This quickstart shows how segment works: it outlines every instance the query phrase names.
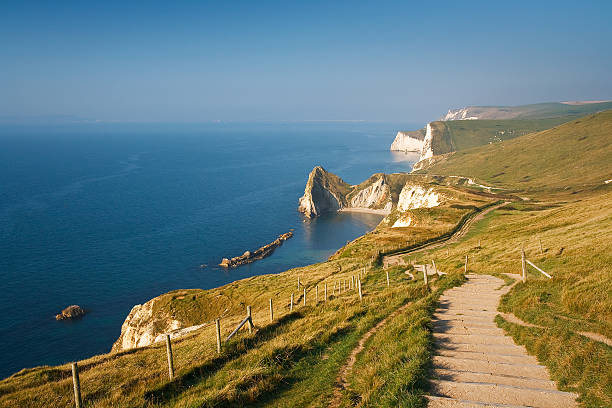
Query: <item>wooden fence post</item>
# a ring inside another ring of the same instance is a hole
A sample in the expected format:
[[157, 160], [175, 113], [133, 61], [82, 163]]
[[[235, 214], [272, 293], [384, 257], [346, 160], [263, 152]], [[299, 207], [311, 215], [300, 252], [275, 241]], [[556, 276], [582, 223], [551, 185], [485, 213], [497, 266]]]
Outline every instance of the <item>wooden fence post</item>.
[[172, 352], [170, 335], [166, 333], [166, 347], [168, 364], [169, 376], [170, 380], [172, 380], [174, 376], [173, 356]]
[[79, 376], [78, 365], [75, 361], [72, 364], [72, 371], [73, 383], [74, 393], [75, 407], [78, 408], [82, 408], [82, 400], [80, 386], [80, 381]]
[[315, 304], [318, 304], [318, 285], [317, 283], [315, 290]]
[[221, 352], [221, 341], [220, 324], [220, 320], [218, 317], [215, 321], [216, 325], [216, 331], [217, 349], [217, 353], [220, 354]]
[[432, 258], [432, 263], [434, 271], [439, 277], [441, 275], [439, 274], [435, 264], [435, 262]]
[[386, 271], [386, 273], [387, 287], [389, 287], [390, 286], [389, 275], [388, 271]]
[[521, 250], [521, 258], [522, 276], [522, 281], [525, 282], [526, 282], [526, 271], [525, 256], [525, 252], [523, 248]]
[[362, 301], [362, 290], [361, 281], [359, 278], [358, 282], [358, 286], [360, 302]]
[[425, 264], [423, 266], [424, 281], [425, 285], [428, 285], [428, 281], [427, 266], [429, 265]]
[[540, 254], [543, 254], [543, 248], [541, 238], [538, 238], [539, 242], [540, 252]]
[[478, 248], [481, 248], [481, 241], [479, 238], [478, 244]]
[[303, 306], [306, 306], [306, 289], [304, 286], [303, 293]]
[[351, 290], [354, 289], [354, 278], [356, 277], [352, 276], [351, 277]]
[[297, 280], [297, 288], [299, 291], [300, 287], [300, 278], [298, 275]]
[[324, 292], [324, 298], [325, 302], [327, 302], [328, 294], [327, 287], [327, 283], [325, 283]]
[[270, 297], [269, 302], [269, 306], [270, 318], [270, 322], [273, 322], [274, 318], [273, 305], [273, 301]]
[[294, 296], [293, 292], [291, 295], [290, 302], [290, 312], [294, 311], [293, 310]]
[[252, 316], [251, 309], [251, 305], [247, 306], [247, 317], [249, 317], [248, 325], [249, 331], [249, 333], [252, 333], [253, 327]]
[[468, 269], [468, 255], [466, 255], [465, 258], [465, 260], [464, 273], [467, 273]]

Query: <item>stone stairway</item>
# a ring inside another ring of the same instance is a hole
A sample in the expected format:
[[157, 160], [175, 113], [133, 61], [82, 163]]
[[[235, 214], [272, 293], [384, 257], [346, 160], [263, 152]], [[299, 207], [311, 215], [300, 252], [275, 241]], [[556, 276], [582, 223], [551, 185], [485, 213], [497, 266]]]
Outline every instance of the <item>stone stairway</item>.
[[433, 359], [434, 378], [428, 406], [436, 408], [497, 407], [538, 407], [542, 408], [577, 407], [576, 394], [558, 391], [546, 368], [538, 363], [533, 356], [528, 355], [524, 347], [515, 345], [511, 337], [505, 335], [502, 329], [498, 328], [494, 321], [500, 297], [510, 289], [505, 285], [502, 289], [503, 280], [487, 275], [467, 275], [469, 281], [460, 287], [448, 290], [441, 296], [439, 306], [434, 316], [433, 333], [436, 345], [436, 353]]

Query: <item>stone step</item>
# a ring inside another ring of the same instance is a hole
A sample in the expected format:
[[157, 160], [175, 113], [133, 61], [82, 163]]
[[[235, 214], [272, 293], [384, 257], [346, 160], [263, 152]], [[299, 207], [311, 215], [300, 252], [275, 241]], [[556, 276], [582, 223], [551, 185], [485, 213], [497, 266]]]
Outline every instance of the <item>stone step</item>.
[[435, 310], [435, 314], [442, 314], [451, 316], [472, 317], [476, 318], [489, 319], [492, 321], [499, 312], [495, 311], [471, 311], [455, 309], [442, 308], [438, 308]]
[[510, 355], [526, 355], [526, 350], [522, 346], [512, 345], [498, 345], [459, 343], [435, 343], [438, 350], [450, 350], [468, 352], [473, 352], [494, 353]]
[[496, 375], [488, 373], [443, 369], [435, 369], [434, 374], [437, 379], [450, 381], [465, 382], [474, 382], [510, 385], [520, 387], [556, 390], [556, 387], [554, 381], [528, 377], [522, 377], [507, 375]]
[[509, 375], [523, 377], [530, 377], [548, 380], [549, 375], [545, 367], [535, 364], [517, 364], [494, 362], [490, 362], [481, 360], [467, 359], [444, 356], [433, 356], [434, 367], [454, 370], [480, 372], [498, 375]]
[[451, 327], [464, 327], [487, 328], [497, 328], [496, 324], [493, 320], [487, 319], [476, 319], [454, 318], [444, 318], [440, 319], [436, 318], [431, 320], [434, 327], [440, 326]]
[[531, 408], [525, 406], [519, 405], [497, 404], [492, 404], [488, 403], [456, 399], [452, 398], [435, 396], [425, 396], [428, 400], [427, 408]]
[[576, 394], [552, 390], [533, 388], [518, 387], [507, 385], [492, 384], [486, 383], [456, 382], [441, 380], [433, 380], [432, 383], [437, 395], [463, 400], [470, 400], [479, 402], [503, 404], [511, 401], [516, 404], [541, 408], [577, 407], [576, 398]]
[[442, 349], [437, 352], [438, 355], [465, 359], [481, 360], [491, 362], [498, 362], [518, 364], [530, 364], [537, 365], [538, 361], [533, 356], [525, 355], [484, 352], [466, 351], [462, 351], [446, 349]]
[[494, 345], [499, 344], [514, 345], [512, 339], [506, 336], [496, 335], [472, 335], [468, 334], [446, 333], [435, 333], [434, 331], [433, 336], [435, 340], [441, 343], [464, 343], [485, 344], [489, 344]]
[[501, 329], [496, 327], [490, 328], [476, 327], [470, 326], [468, 327], [460, 325], [453, 326], [445, 325], [434, 325], [434, 332], [437, 333], [458, 334], [473, 335], [477, 335], [504, 336], [504, 331]]

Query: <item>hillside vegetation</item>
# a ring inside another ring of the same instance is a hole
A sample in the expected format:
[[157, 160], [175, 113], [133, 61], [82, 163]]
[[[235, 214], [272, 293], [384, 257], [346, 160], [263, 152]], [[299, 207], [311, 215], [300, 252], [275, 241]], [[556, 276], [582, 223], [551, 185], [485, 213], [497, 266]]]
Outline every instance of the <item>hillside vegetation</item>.
[[519, 138], [456, 152], [440, 159], [423, 172], [430, 174], [469, 176], [498, 187], [520, 191], [538, 191], [545, 192], [570, 190], [574, 192], [603, 185], [604, 181], [612, 178], [612, 110], [584, 117], [540, 132], [530, 134]]

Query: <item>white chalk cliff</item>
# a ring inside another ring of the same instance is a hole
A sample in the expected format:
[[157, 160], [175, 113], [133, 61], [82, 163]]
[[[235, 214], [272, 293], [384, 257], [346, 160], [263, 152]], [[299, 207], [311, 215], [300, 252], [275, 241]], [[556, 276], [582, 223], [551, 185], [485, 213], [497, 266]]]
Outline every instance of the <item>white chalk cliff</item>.
[[154, 304], [158, 298], [154, 298], [143, 304], [134, 306], [122, 325], [119, 339], [113, 344], [112, 351], [117, 351], [146, 346], [154, 343], [158, 335], [183, 328], [181, 322], [160, 314], [154, 314], [153, 310]]
[[388, 206], [390, 210], [391, 204], [390, 188], [386, 183], [384, 177], [380, 176], [376, 182], [361, 190], [352, 197], [350, 201], [350, 207], [357, 208], [379, 208]]
[[398, 131], [390, 149], [392, 151], [412, 152], [416, 152], [421, 153], [423, 145], [423, 140], [422, 135], [419, 139], [419, 131], [413, 132]]
[[472, 111], [476, 108], [472, 107], [465, 107], [458, 109], [449, 109], [446, 115], [439, 120], [445, 121], [462, 120], [476, 120], [480, 118]]
[[408, 183], [401, 190], [397, 205], [398, 211], [402, 212], [413, 209], [424, 208], [431, 208], [440, 205], [442, 197], [431, 187], [427, 189], [419, 185], [415, 185]]

